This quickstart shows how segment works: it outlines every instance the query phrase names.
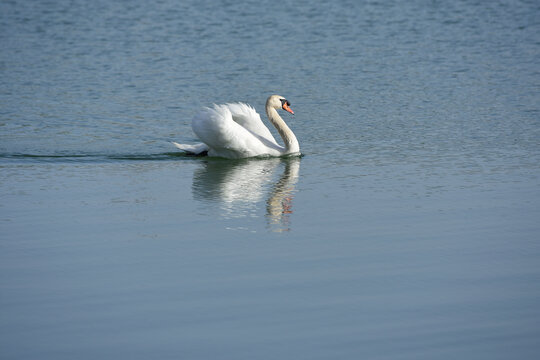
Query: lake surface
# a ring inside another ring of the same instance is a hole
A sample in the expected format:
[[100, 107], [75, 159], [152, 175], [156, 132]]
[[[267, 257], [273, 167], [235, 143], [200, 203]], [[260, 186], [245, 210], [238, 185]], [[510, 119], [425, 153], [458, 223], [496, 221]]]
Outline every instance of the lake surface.
[[[537, 1], [295, 1], [265, 2], [249, 1], [5, 1], [0, 4], [0, 359], [536, 359], [540, 351], [540, 6]], [[237, 100], [252, 104], [263, 116], [266, 97], [274, 92], [289, 98], [296, 116], [283, 115], [299, 139], [303, 157], [239, 160], [186, 157], [169, 142], [197, 142], [189, 123], [200, 107]]]

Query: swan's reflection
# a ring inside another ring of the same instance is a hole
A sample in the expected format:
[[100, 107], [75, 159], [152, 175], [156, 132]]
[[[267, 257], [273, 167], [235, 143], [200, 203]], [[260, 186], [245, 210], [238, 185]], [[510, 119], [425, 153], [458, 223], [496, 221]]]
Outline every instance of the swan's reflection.
[[[269, 228], [273, 231], [290, 231], [290, 217], [292, 213], [292, 203], [295, 187], [299, 174], [300, 158], [296, 157], [292, 158], [248, 159], [235, 161], [218, 159], [207, 159], [202, 167], [194, 172], [192, 188], [194, 198], [198, 200], [216, 202], [220, 204], [220, 214], [226, 218], [257, 217], [261, 203], [266, 199], [266, 217]], [[276, 173], [280, 168], [284, 169], [278, 180]]]

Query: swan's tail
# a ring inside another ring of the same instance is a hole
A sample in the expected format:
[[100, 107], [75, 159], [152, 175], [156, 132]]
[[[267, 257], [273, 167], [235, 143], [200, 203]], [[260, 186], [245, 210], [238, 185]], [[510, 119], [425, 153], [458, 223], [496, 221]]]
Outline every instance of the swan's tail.
[[198, 143], [193, 145], [184, 144], [180, 144], [175, 142], [172, 142], [176, 147], [184, 151], [190, 155], [203, 156], [207, 155], [209, 148], [206, 144], [202, 143]]

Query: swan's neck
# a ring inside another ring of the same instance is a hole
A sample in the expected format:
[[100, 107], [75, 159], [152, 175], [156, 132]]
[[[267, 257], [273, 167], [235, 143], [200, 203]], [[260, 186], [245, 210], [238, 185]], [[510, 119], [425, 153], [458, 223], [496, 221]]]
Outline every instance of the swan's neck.
[[299, 144], [297, 139], [295, 135], [278, 113], [274, 107], [266, 106], [266, 111], [269, 121], [274, 125], [284, 142], [286, 151], [285, 153], [295, 153], [299, 152]]

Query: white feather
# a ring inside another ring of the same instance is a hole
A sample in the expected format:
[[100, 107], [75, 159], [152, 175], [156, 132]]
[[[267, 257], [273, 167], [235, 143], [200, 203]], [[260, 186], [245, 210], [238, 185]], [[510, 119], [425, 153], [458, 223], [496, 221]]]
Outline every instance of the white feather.
[[207, 149], [209, 149], [207, 145], [203, 143], [199, 143], [191, 145], [187, 144], [181, 144], [174, 142], [172, 142], [176, 147], [186, 152], [197, 155], [209, 150]]

